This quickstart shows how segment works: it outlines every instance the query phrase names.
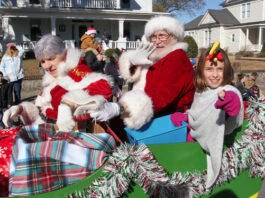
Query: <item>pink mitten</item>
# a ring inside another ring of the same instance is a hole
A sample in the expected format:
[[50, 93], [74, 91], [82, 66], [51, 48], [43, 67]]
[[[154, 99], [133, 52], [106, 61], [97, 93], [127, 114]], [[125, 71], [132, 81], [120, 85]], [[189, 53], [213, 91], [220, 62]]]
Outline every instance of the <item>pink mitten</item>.
[[184, 121], [184, 122], [188, 122], [188, 114], [183, 113], [179, 112], [177, 112], [172, 114], [171, 114], [170, 118], [172, 122], [174, 125], [179, 127], [180, 125], [181, 127], [181, 122]]
[[238, 115], [239, 112], [241, 107], [240, 100], [238, 95], [232, 91], [224, 91], [225, 95], [223, 99], [220, 98], [220, 96], [215, 104], [215, 108], [224, 110], [229, 116], [234, 116]]

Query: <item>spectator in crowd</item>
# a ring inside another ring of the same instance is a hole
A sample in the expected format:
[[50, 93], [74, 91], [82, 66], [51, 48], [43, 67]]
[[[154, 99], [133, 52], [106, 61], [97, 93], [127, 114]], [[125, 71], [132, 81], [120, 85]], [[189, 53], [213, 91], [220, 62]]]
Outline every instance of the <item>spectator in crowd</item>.
[[87, 31], [83, 34], [80, 40], [81, 40], [81, 47], [82, 51], [84, 51], [88, 48], [96, 48], [94, 49], [98, 50], [99, 46], [95, 44], [95, 37], [97, 33], [96, 29], [91, 27], [89, 27]]
[[4, 111], [11, 107], [12, 103], [12, 88], [6, 79], [5, 80], [2, 72], [0, 72], [0, 129], [6, 128], [5, 127], [2, 121]]
[[247, 100], [253, 99], [257, 99], [256, 100], [260, 97], [260, 90], [258, 86], [256, 85], [252, 86], [247, 92]]
[[104, 41], [106, 44], [107, 46], [109, 43], [110, 36], [105, 29], [104, 30], [104, 31], [102, 35], [102, 37]]
[[[102, 120], [108, 120], [118, 115], [122, 115], [123, 121], [127, 127], [134, 129], [139, 129], [152, 118], [162, 116], [179, 111], [185, 111], [192, 102], [195, 90], [193, 80], [193, 76], [194, 72], [190, 61], [185, 52], [187, 48], [187, 44], [183, 42], [184, 34], [184, 27], [177, 19], [167, 16], [153, 17], [145, 26], [144, 41], [136, 50], [131, 50], [123, 53], [120, 58], [119, 63], [120, 72], [122, 77], [129, 82], [134, 82], [133, 89], [122, 96], [118, 103], [106, 103], [102, 106], [102, 110], [91, 114], [92, 117]], [[111, 121], [111, 127], [115, 132], [119, 132], [121, 136], [126, 136], [121, 123]]]
[[103, 51], [102, 45], [103, 47], [102, 42], [103, 42], [101, 38], [97, 37], [95, 39], [95, 43], [98, 47], [98, 51], [102, 54], [103, 54], [103, 52], [102, 49]]
[[110, 62], [106, 64], [105, 72], [106, 74], [112, 76], [112, 77], [114, 81], [114, 85], [112, 89], [113, 95], [118, 98], [121, 96], [121, 92], [123, 83], [123, 79], [121, 78], [119, 73], [118, 70], [118, 60], [119, 58], [117, 54], [115, 53], [113, 53], [110, 57]]
[[245, 81], [245, 88], [248, 90], [256, 84], [256, 80], [258, 76], [257, 72], [252, 72], [249, 78], [247, 78], [249, 79]]
[[90, 68], [91, 70], [95, 72], [104, 73], [105, 61], [103, 61], [103, 55], [93, 48], [87, 48], [84, 54], [84, 58], [87, 64]]
[[8, 80], [13, 88], [14, 92], [15, 100], [15, 104], [19, 104], [21, 100], [21, 94], [22, 80], [24, 77], [24, 71], [22, 67], [22, 56], [24, 52], [23, 48], [20, 46], [18, 46], [14, 43], [8, 43], [7, 45], [7, 49], [4, 56], [3, 57], [0, 66], [0, 70], [3, 74], [5, 79], [9, 79]]
[[197, 71], [196, 59], [194, 58], [190, 58], [191, 63], [195, 72]]
[[245, 87], [245, 83], [247, 79], [247, 76], [243, 73], [241, 73], [237, 75], [237, 79], [236, 86], [237, 88], [240, 92], [244, 101], [248, 100], [247, 99], [247, 92]]

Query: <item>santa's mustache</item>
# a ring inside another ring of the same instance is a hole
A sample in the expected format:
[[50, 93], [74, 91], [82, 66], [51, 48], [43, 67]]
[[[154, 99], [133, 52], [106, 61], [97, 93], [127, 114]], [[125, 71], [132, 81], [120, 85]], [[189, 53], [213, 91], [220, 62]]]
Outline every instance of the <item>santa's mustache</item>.
[[177, 42], [177, 40], [176, 39], [172, 39], [167, 45], [161, 44], [160, 44], [156, 46], [156, 50], [149, 56], [149, 59], [154, 63], [158, 62], [158, 61], [171, 52], [174, 51], [174, 47], [173, 47]]

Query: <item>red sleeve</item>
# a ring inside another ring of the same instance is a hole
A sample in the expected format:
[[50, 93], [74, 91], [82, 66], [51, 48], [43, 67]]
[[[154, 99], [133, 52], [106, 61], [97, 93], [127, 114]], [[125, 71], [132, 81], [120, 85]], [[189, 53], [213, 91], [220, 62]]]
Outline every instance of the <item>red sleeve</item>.
[[111, 88], [109, 84], [106, 80], [101, 79], [101, 80], [95, 82], [90, 84], [90, 85], [83, 89], [83, 90], [88, 91], [91, 96], [98, 95], [103, 95], [105, 99], [108, 99], [112, 96], [112, 92]]
[[156, 113], [167, 108], [172, 112], [172, 107], [174, 107], [173, 112], [177, 109], [182, 108], [192, 103], [195, 90], [193, 82], [193, 76], [194, 72], [191, 64], [189, 60], [184, 51], [179, 50], [170, 54], [162, 60], [161, 64], [158, 65], [154, 64], [154, 70], [149, 72], [156, 72], [156, 75], [147, 75], [147, 81], [145, 89], [146, 92], [152, 99], [154, 107], [154, 112]]

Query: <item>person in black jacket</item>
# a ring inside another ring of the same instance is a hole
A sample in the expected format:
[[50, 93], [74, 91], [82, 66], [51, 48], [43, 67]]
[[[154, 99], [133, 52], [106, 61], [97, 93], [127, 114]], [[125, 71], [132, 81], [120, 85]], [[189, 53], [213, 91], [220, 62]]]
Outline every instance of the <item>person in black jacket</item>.
[[123, 84], [123, 80], [120, 76], [119, 72], [118, 71], [118, 58], [119, 58], [117, 54], [115, 53], [113, 53], [110, 57], [110, 61], [111, 62], [107, 63], [105, 70], [105, 74], [112, 76], [112, 77], [114, 81], [114, 87], [112, 87], [112, 91], [114, 96], [118, 98], [122, 95], [121, 94]]
[[0, 129], [3, 129], [5, 127], [2, 121], [3, 113], [6, 109], [11, 107], [12, 103], [12, 87], [8, 82], [8, 81], [4, 79], [3, 74], [0, 70]]
[[84, 53], [84, 58], [87, 64], [91, 69], [91, 70], [95, 72], [104, 73], [105, 61], [103, 61], [103, 55], [97, 52], [97, 51], [90, 48], [90, 50], [88, 50], [85, 52]]
[[247, 76], [245, 74], [241, 73], [239, 75], [238, 73], [237, 79], [238, 77], [236, 84], [237, 89], [239, 90], [241, 94], [244, 101], [247, 101], [247, 91], [245, 87], [245, 83], [247, 79]]

